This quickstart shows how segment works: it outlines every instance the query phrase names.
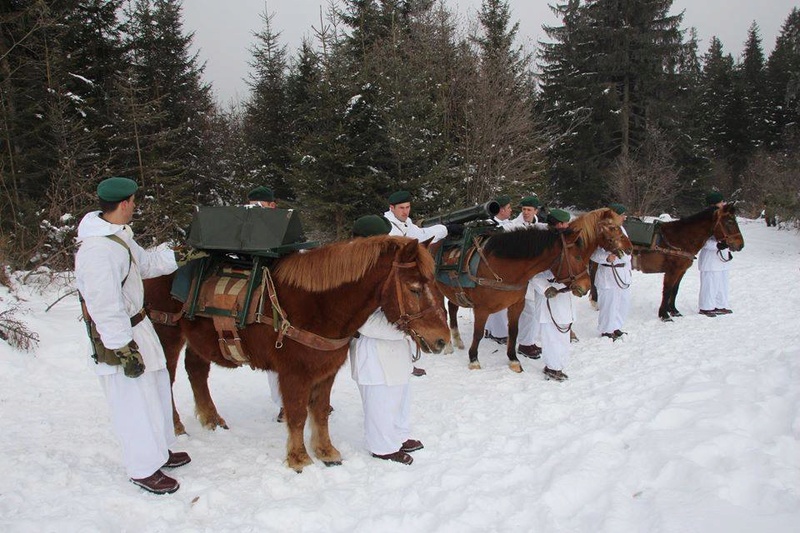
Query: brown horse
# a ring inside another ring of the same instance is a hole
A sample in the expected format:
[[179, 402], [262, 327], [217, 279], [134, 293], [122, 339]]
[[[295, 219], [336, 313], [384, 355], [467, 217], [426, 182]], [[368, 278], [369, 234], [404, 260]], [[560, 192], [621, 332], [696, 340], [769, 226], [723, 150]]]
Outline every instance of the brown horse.
[[727, 243], [731, 251], [740, 251], [745, 244], [737, 222], [734, 204], [727, 204], [717, 209], [708, 208], [691, 216], [670, 222], [660, 223], [657, 228], [658, 234], [656, 247], [634, 245], [633, 258], [633, 268], [644, 273], [664, 273], [662, 299], [658, 314], [663, 321], [671, 321], [671, 317], [682, 316], [675, 306], [680, 283], [686, 271], [692, 264], [696, 255], [708, 239], [713, 236], [720, 242]]
[[484, 282], [473, 288], [456, 288], [437, 281], [438, 289], [447, 297], [451, 334], [454, 344], [459, 348], [464, 348], [458, 329], [457, 315], [458, 307], [472, 307], [474, 316], [473, 337], [469, 352], [469, 369], [480, 369], [478, 358], [478, 346], [483, 336], [484, 327], [489, 314], [508, 308], [508, 329], [507, 354], [511, 370], [521, 373], [522, 369], [516, 353], [516, 341], [518, 334], [518, 320], [524, 306], [528, 280], [538, 273], [550, 269], [559, 282], [566, 284], [575, 295], [582, 296], [590, 289], [587, 267], [591, 254], [599, 244], [610, 250], [630, 251], [632, 245], [620, 228], [623, 218], [608, 208], [590, 212], [571, 221], [569, 232], [561, 235], [545, 229], [529, 228], [493, 234], [488, 240], [476, 276]]
[[[440, 301], [432, 292], [434, 269], [433, 259], [425, 247], [414, 240], [402, 237], [379, 236], [336, 243], [303, 253], [296, 253], [281, 258], [271, 271], [279, 304], [294, 329], [329, 339], [351, 338], [375, 310], [382, 309], [388, 320], [413, 337], [423, 351], [439, 353], [449, 339], [449, 331]], [[281, 340], [273, 327], [262, 323], [253, 323], [238, 331], [242, 346], [249, 354], [252, 368], [277, 371], [288, 431], [287, 464], [298, 472], [311, 462], [302, 437], [308, 413], [312, 426], [311, 443], [315, 455], [327, 465], [341, 464], [341, 454], [330, 442], [328, 423], [331, 388], [336, 374], [347, 358], [348, 342], [338, 348], [324, 350], [311, 348], [287, 336]], [[178, 327], [155, 325], [164, 348], [171, 378], [173, 382], [180, 351], [186, 342], [185, 365], [193, 390], [198, 418], [205, 428], [228, 427], [218, 413], [209, 392], [207, 381], [211, 362], [227, 367], [238, 366], [222, 357], [212, 319], [199, 317], [189, 320], [184, 317], [178, 321]], [[145, 281], [145, 298], [152, 309], [180, 313], [182, 303], [170, 297], [172, 275]], [[173, 404], [176, 433], [183, 432], [183, 426]]]

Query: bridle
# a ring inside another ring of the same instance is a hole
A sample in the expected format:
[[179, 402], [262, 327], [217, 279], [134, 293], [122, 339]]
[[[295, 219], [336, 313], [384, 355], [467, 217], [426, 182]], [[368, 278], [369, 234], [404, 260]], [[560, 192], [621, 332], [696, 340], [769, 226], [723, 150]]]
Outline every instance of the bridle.
[[[723, 222], [725, 218], [732, 215], [729, 213], [725, 213], [718, 216], [714, 226], [712, 229], [712, 235], [716, 235], [718, 227], [722, 234], [722, 238], [716, 241], [728, 244], [727, 243], [729, 238], [737, 237], [741, 237], [742, 235], [740, 231], [732, 232], [728, 232]], [[732, 260], [732, 257], [728, 251], [729, 257], [726, 259], [723, 255], [721, 250], [717, 250], [717, 253], [721, 261], [728, 262]]]
[[[559, 235], [562, 245], [561, 253], [553, 260], [548, 269], [554, 274], [554, 277], [548, 281], [552, 283], [560, 283], [567, 286], [560, 291], [572, 290], [569, 288], [579, 279], [584, 276], [588, 276], [588, 272], [584, 269], [581, 273], [574, 274], [572, 265], [567, 256], [569, 249], [577, 247], [577, 239], [572, 243], [567, 243], [563, 231]], [[568, 276], [559, 278], [556, 273], [561, 270], [565, 261], [566, 261]]]
[[416, 362], [420, 356], [420, 345], [425, 346], [427, 350], [429, 347], [424, 338], [411, 327], [411, 322], [421, 318], [431, 312], [435, 313], [437, 309], [435, 305], [429, 307], [417, 313], [413, 314], [407, 313], [403, 298], [399, 274], [400, 269], [416, 268], [418, 264], [417, 261], [405, 262], [404, 263], [393, 261], [391, 270], [385, 281], [381, 291], [381, 300], [385, 300], [386, 295], [392, 281], [394, 282], [395, 293], [400, 313], [400, 316], [394, 323], [400, 330], [414, 338], [417, 342], [417, 350], [415, 356], [411, 359]]

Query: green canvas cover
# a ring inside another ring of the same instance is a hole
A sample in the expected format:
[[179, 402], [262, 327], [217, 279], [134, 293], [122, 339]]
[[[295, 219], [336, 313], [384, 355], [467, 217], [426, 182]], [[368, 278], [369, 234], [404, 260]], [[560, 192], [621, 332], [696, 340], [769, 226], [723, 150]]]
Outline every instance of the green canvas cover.
[[650, 247], [654, 242], [657, 231], [658, 223], [648, 223], [636, 218], [628, 217], [623, 224], [623, 226], [627, 233], [629, 238], [633, 244], [637, 245]]
[[298, 214], [292, 209], [273, 209], [257, 207], [229, 206], [225, 207], [201, 207], [192, 220], [187, 241], [189, 245], [200, 250], [220, 250], [259, 254], [273, 252], [284, 248], [288, 251], [304, 247], [297, 245], [306, 241]]

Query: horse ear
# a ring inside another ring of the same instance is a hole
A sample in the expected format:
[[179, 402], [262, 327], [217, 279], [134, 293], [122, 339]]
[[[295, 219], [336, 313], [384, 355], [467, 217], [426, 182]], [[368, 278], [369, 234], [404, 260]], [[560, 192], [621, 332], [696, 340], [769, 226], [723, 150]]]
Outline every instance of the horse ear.
[[435, 237], [430, 237], [430, 238], [420, 243], [425, 249], [429, 249], [430, 246], [434, 238]]
[[412, 239], [411, 241], [404, 245], [402, 249], [399, 252], [399, 260], [402, 262], [410, 262], [416, 259], [418, 254], [418, 248], [420, 244], [416, 239]]

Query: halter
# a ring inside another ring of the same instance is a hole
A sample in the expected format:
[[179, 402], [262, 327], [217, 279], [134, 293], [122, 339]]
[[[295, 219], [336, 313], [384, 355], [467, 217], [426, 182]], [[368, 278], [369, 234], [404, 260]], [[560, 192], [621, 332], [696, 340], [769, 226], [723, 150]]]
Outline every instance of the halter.
[[[723, 223], [724, 218], [730, 215], [730, 213], [726, 213], [717, 217], [717, 221], [712, 229], [712, 236], [716, 231], [718, 226], [723, 236], [722, 239], [718, 239], [718, 242], [727, 243], [727, 240], [732, 237], [741, 237], [741, 231], [734, 232], [730, 232], [726, 231], [725, 225]], [[727, 259], [722, 255], [722, 250], [717, 250], [717, 254], [722, 262], [728, 262], [732, 260], [732, 256], [729, 250]]]
[[399, 277], [399, 269], [413, 268], [417, 267], [417, 261], [401, 263], [396, 261], [393, 261], [391, 270], [381, 290], [382, 299], [384, 298], [389, 286], [390, 281], [394, 280], [395, 293], [399, 308], [400, 316], [394, 323], [397, 327], [405, 333], [415, 338], [417, 347], [416, 355], [411, 359], [416, 362], [420, 356], [420, 345], [423, 344], [427, 346], [427, 341], [411, 327], [410, 323], [415, 320], [419, 319], [431, 312], [436, 312], [435, 306], [431, 306], [415, 314], [411, 315], [406, 312], [403, 298], [402, 297], [402, 289]]
[[[567, 253], [569, 248], [576, 247], [576, 243], [569, 244], [567, 243], [563, 233], [559, 233], [562, 245], [562, 250], [558, 257], [555, 258], [548, 268], [555, 275], [552, 279], [547, 281], [561, 283], [567, 286], [565, 290], [569, 290], [569, 286], [573, 284], [578, 279], [584, 276], [588, 276], [588, 274], [585, 270], [577, 275], [574, 274], [571, 263], [567, 259]], [[565, 260], [567, 263], [568, 277], [557, 278], [556, 272], [560, 270]]]

